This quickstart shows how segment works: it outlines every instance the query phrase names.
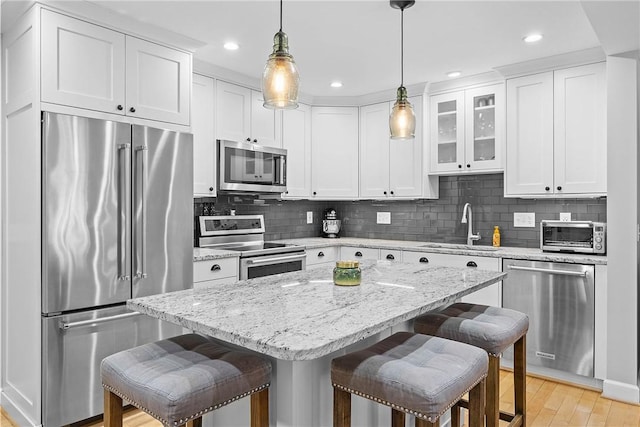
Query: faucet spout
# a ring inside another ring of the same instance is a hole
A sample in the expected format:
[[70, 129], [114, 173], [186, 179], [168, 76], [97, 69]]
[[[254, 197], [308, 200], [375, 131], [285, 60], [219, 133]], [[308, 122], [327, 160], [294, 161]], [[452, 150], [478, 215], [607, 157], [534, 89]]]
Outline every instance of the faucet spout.
[[467, 245], [472, 246], [474, 241], [482, 239], [479, 233], [473, 235], [472, 226], [472, 211], [470, 203], [466, 203], [463, 208], [463, 215], [460, 223], [464, 223], [468, 224], [467, 237]]

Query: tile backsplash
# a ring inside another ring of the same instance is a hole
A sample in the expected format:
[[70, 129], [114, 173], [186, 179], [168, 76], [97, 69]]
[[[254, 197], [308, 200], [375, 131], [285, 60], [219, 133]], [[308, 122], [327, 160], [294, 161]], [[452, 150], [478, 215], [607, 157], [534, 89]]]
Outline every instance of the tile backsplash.
[[[494, 225], [500, 226], [502, 245], [514, 247], [539, 247], [539, 221], [545, 219], [559, 219], [560, 212], [570, 212], [573, 220], [589, 220], [606, 222], [606, 198], [589, 199], [516, 199], [503, 197], [503, 174], [489, 174], [487, 175], [447, 176], [440, 178], [440, 198], [436, 200], [384, 201], [292, 201], [264, 200], [249, 197], [224, 196], [208, 199], [195, 199], [194, 210], [196, 215], [202, 215], [205, 211], [217, 214], [225, 214], [234, 208], [237, 214], [265, 214], [266, 232], [265, 239], [270, 240], [321, 236], [321, 221], [325, 208], [335, 208], [342, 223], [340, 236], [385, 239], [462, 243], [466, 243], [467, 225], [461, 223], [463, 205], [467, 202], [471, 204], [473, 213], [473, 231], [482, 235], [478, 245], [490, 245]], [[513, 227], [513, 212], [534, 213], [536, 226], [532, 228]], [[391, 224], [376, 224], [377, 212], [391, 212]], [[306, 211], [313, 211], [313, 224], [306, 224]]]

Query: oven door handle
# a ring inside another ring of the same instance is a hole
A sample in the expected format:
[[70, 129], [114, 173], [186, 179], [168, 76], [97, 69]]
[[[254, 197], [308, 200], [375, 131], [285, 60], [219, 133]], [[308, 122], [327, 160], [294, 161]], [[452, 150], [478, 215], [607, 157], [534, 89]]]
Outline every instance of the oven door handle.
[[264, 258], [247, 259], [245, 264], [250, 265], [270, 263], [276, 263], [282, 261], [295, 260], [299, 259], [303, 259], [306, 257], [306, 253], [301, 254], [285, 256]]
[[512, 266], [508, 266], [509, 269], [514, 270], [537, 272], [549, 274], [564, 275], [570, 276], [585, 277], [587, 276], [587, 272], [578, 272], [574, 271], [560, 270], [540, 268], [530, 267]]

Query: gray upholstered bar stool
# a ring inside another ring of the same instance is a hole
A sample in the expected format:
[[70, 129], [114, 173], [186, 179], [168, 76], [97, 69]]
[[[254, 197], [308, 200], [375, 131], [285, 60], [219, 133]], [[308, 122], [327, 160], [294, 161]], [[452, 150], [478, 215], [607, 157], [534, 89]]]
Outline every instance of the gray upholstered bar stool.
[[249, 353], [231, 350], [197, 334], [188, 334], [143, 345], [111, 355], [103, 360], [101, 366], [102, 383], [104, 388], [104, 426], [109, 427], [122, 426], [122, 399], [127, 401], [150, 415], [168, 427], [186, 425], [190, 427], [200, 427], [202, 415], [251, 394], [251, 427], [269, 427], [268, 394], [271, 376], [271, 363]]
[[470, 427], [484, 426], [484, 393], [488, 362], [487, 354], [481, 349], [450, 340], [405, 332], [399, 332], [367, 348], [333, 359], [331, 366], [331, 378], [334, 390], [333, 427], [351, 427], [351, 393], [391, 407], [391, 426], [405, 427], [405, 413], [415, 415], [415, 427], [439, 427], [440, 417], [466, 393], [470, 392]]
[[[489, 354], [489, 367], [486, 391], [486, 411], [488, 427], [498, 427], [500, 420], [508, 421], [510, 426], [526, 426], [526, 335], [529, 325], [528, 317], [524, 314], [510, 309], [464, 303], [455, 303], [443, 309], [430, 312], [415, 319], [414, 330], [418, 333], [435, 336], [462, 342], [484, 349]], [[515, 414], [510, 414], [499, 410], [500, 356], [510, 345], [514, 345], [514, 376]], [[459, 425], [459, 406], [465, 406], [464, 400], [452, 410], [452, 426]]]

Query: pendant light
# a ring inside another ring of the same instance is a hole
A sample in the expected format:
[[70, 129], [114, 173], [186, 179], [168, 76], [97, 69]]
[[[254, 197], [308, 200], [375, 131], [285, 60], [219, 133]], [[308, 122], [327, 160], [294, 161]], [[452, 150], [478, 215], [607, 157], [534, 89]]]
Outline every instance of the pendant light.
[[299, 76], [297, 68], [293, 57], [289, 54], [288, 37], [282, 30], [282, 0], [280, 0], [280, 28], [274, 37], [273, 53], [269, 57], [264, 69], [262, 80], [262, 91], [264, 99], [263, 107], [274, 109], [293, 109], [298, 107], [298, 98]]
[[397, 91], [397, 97], [391, 112], [389, 120], [390, 134], [390, 139], [413, 139], [415, 136], [415, 129], [416, 123], [415, 116], [412, 105], [407, 98], [407, 91], [403, 84], [404, 50], [404, 18], [404, 10], [409, 7], [415, 5], [415, 0], [390, 0], [390, 7], [401, 10], [401, 84]]

